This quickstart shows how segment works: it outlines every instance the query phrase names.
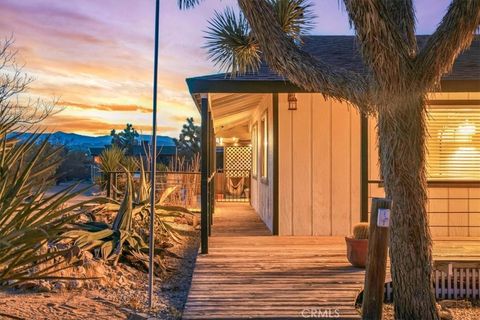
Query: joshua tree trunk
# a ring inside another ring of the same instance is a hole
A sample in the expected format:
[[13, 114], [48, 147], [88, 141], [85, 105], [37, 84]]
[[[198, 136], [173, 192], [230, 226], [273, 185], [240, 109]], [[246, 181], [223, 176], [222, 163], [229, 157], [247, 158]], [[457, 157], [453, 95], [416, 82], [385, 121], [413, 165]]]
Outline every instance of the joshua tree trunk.
[[435, 305], [435, 299], [432, 289], [431, 275], [432, 263], [431, 240], [426, 209], [427, 191], [425, 168], [425, 139], [426, 135], [424, 99], [420, 96], [416, 97], [410, 92], [404, 94], [402, 98], [386, 106], [379, 111], [378, 122], [378, 130], [381, 170], [384, 181], [387, 196], [393, 200], [391, 220], [390, 245], [391, 269], [394, 291], [395, 319], [422, 319], [426, 320], [439, 318]]

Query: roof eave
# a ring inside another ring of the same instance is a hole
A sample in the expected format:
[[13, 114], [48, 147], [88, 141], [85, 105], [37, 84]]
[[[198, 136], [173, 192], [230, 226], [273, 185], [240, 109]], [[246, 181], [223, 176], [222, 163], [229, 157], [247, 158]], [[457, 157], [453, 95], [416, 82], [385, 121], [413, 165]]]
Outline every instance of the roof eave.
[[[198, 94], [205, 93], [285, 93], [294, 92], [298, 93], [307, 92], [299, 87], [287, 81], [279, 81], [271, 80], [267, 81], [263, 80], [239, 80], [231, 79], [213, 80], [200, 77], [186, 79], [189, 90], [199, 109], [199, 105], [197, 100]], [[474, 80], [441, 80], [441, 92], [480, 92], [480, 79]]]

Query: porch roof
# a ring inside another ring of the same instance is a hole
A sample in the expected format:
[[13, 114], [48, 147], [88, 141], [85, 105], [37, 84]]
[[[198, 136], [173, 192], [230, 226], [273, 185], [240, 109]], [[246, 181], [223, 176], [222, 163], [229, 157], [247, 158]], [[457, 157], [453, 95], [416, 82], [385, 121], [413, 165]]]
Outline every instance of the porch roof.
[[216, 93], [211, 96], [211, 109], [214, 126], [214, 131], [219, 137], [228, 138], [236, 137], [240, 140], [250, 140], [249, 129], [249, 122], [251, 115], [265, 96], [264, 94], [234, 93]]
[[[228, 74], [224, 73], [187, 78], [187, 84], [192, 95], [203, 93], [263, 93], [286, 92], [304, 92], [304, 90], [292, 84], [288, 80], [272, 71], [266, 64], [262, 64], [258, 72], [238, 76], [233, 78]], [[304, 40], [303, 49], [315, 57], [319, 58], [328, 63], [364, 74], [368, 74], [368, 70], [363, 63], [358, 50], [355, 36], [305, 36]], [[450, 73], [442, 77], [441, 86], [443, 92], [480, 92], [480, 36], [476, 36], [470, 48], [461, 54], [457, 59]], [[420, 34], [417, 38], [419, 49], [424, 46], [429, 36]]]

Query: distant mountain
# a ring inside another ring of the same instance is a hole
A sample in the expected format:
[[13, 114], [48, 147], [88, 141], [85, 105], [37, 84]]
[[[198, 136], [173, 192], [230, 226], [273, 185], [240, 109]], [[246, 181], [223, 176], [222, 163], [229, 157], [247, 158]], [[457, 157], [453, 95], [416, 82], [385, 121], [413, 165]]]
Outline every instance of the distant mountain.
[[[78, 150], [83, 150], [87, 151], [91, 147], [102, 147], [111, 144], [112, 137], [108, 135], [92, 137], [73, 133], [67, 133], [59, 131], [51, 134], [41, 134], [40, 140], [42, 141], [50, 135], [49, 141], [53, 144], [59, 144], [64, 145], [71, 149]], [[176, 146], [172, 138], [167, 136], [157, 136], [157, 146]], [[140, 135], [139, 138], [140, 141], [151, 141], [151, 136], [147, 135]], [[29, 138], [32, 134], [26, 133], [21, 136], [22, 141]]]

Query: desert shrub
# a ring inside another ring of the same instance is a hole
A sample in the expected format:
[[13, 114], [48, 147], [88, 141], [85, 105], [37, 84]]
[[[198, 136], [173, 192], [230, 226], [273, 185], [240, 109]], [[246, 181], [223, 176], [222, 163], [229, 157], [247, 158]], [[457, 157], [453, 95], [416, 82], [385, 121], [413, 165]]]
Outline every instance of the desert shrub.
[[88, 158], [84, 152], [77, 150], [68, 150], [65, 148], [63, 148], [62, 157], [62, 161], [56, 172], [57, 180], [58, 181], [86, 180], [90, 178], [90, 162]]

